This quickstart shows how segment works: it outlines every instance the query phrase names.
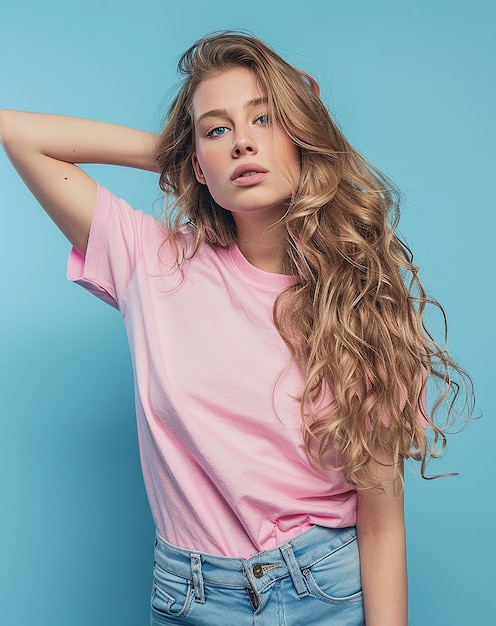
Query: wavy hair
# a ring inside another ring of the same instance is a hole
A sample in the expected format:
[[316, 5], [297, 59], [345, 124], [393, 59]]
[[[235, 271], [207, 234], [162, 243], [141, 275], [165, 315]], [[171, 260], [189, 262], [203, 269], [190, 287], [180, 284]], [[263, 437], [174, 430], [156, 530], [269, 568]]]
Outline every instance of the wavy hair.
[[[204, 79], [220, 71], [239, 66], [250, 69], [269, 102], [269, 113], [299, 149], [302, 173], [282, 221], [286, 232], [284, 271], [297, 277], [295, 283], [281, 292], [274, 303], [274, 321], [305, 381], [301, 395], [302, 432], [309, 459], [318, 467], [344, 471], [349, 483], [358, 488], [369, 488], [382, 483], [372, 470], [371, 460], [394, 465], [400, 477], [403, 459], [413, 458], [421, 461], [421, 476], [426, 477], [426, 460], [443, 452], [448, 428], [463, 410], [469, 415], [473, 407], [472, 381], [428, 331], [424, 319], [425, 307], [431, 303], [441, 312], [446, 336], [446, 320], [441, 305], [427, 297], [409, 249], [394, 232], [399, 219], [399, 194], [395, 186], [348, 143], [320, 99], [315, 80], [289, 64], [259, 39], [245, 33], [221, 32], [199, 40], [181, 56], [178, 68], [184, 78], [157, 143], [156, 157], [160, 173], [160, 185], [167, 197], [174, 197], [174, 210], [168, 214], [168, 226], [177, 251], [179, 267], [187, 252], [181, 229], [187, 221], [194, 235], [193, 255], [202, 244], [227, 248], [236, 242], [236, 225], [230, 212], [217, 205], [206, 187], [197, 183], [191, 162], [195, 144], [192, 105], [195, 90]], [[434, 381], [435, 396], [426, 407], [427, 381]], [[459, 396], [466, 399], [462, 411], [456, 411], [455, 402]], [[328, 455], [330, 450], [337, 451], [337, 457]]]

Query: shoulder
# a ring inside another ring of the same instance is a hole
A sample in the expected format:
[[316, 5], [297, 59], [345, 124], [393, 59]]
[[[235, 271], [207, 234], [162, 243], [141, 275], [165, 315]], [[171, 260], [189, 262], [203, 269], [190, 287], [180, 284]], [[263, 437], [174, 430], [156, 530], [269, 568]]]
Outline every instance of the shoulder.
[[96, 207], [92, 224], [92, 230], [101, 230], [108, 237], [127, 238], [132, 237], [139, 240], [144, 239], [148, 241], [153, 240], [164, 240], [167, 235], [167, 230], [163, 220], [141, 209], [135, 208], [125, 199], [115, 194], [104, 186], [98, 185]]

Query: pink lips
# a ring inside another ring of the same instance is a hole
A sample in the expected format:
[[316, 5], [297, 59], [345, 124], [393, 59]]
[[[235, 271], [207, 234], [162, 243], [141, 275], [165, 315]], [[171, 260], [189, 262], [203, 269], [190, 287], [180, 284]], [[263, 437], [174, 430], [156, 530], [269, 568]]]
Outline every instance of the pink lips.
[[250, 163], [246, 163], [236, 167], [232, 173], [231, 180], [235, 186], [248, 186], [256, 184], [262, 181], [265, 177], [268, 171], [256, 164]]

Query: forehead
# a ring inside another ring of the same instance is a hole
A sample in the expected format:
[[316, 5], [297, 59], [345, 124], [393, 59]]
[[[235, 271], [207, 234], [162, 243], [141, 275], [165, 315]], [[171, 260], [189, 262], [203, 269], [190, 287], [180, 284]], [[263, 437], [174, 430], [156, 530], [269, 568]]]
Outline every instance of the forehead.
[[254, 74], [248, 68], [240, 67], [234, 67], [216, 73], [203, 80], [197, 88], [194, 94], [192, 104], [194, 120], [196, 121], [201, 116], [210, 111], [224, 110], [228, 112], [243, 108], [247, 102], [260, 98], [266, 95], [259, 86]]

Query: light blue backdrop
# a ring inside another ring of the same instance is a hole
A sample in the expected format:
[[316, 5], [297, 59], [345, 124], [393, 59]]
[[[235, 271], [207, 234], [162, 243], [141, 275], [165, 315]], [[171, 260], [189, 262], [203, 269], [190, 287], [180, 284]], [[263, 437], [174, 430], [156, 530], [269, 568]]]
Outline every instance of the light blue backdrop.
[[[225, 1], [17, 1], [0, 9], [0, 106], [91, 117], [157, 130], [165, 97], [175, 80], [175, 63], [180, 53], [202, 34], [223, 28], [252, 30], [295, 64], [318, 77], [325, 99], [354, 144], [397, 182], [407, 195], [400, 230], [413, 248], [427, 287], [447, 308], [453, 351], [474, 377], [482, 419], [454, 438], [445, 459], [431, 468], [436, 471], [460, 471], [460, 477], [426, 483], [413, 474], [406, 479], [411, 603], [410, 619], [413, 626], [475, 626], [492, 624], [495, 545], [493, 527], [495, 425], [490, 397], [494, 330], [493, 287], [495, 96], [494, 78], [496, 5], [490, 0], [418, 0], [411, 2], [308, 0], [298, 3], [269, 0], [252, 3]], [[68, 245], [42, 212], [1, 153], [0, 160], [1, 373], [0, 378], [0, 623], [10, 626], [139, 626], [147, 624], [153, 528], [140, 475], [133, 410], [132, 375], [120, 315], [64, 279]], [[148, 212], [159, 196], [154, 175], [103, 167], [89, 169], [101, 182]]]

